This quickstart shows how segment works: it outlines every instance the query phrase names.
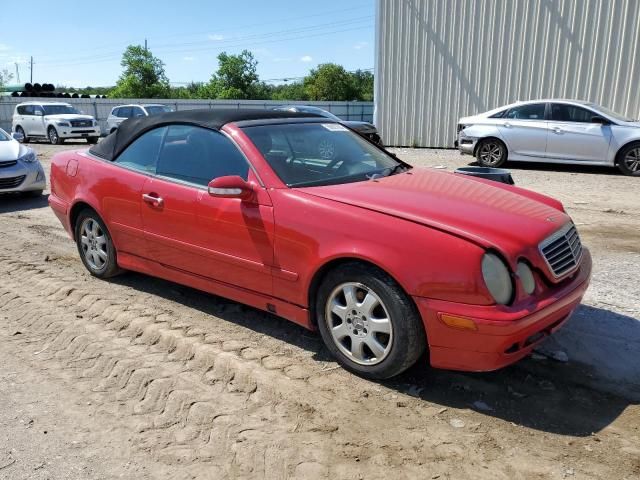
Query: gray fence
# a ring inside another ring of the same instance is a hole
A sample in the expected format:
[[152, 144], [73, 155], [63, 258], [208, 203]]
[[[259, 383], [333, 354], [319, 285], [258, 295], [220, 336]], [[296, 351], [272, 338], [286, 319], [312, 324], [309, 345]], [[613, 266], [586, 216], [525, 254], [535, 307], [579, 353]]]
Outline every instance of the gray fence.
[[117, 105], [128, 104], [160, 103], [171, 106], [176, 110], [184, 110], [208, 108], [212, 109], [219, 108], [260, 108], [269, 109], [276, 106], [286, 104], [299, 104], [316, 106], [329, 111], [344, 120], [373, 121], [373, 102], [291, 102], [256, 100], [188, 100], [168, 99], [164, 100], [150, 99], [73, 99], [0, 97], [0, 127], [7, 131], [11, 130], [12, 117], [16, 105], [23, 102], [32, 101], [53, 102], [57, 101], [72, 104], [79, 110], [96, 118], [99, 122], [104, 133], [106, 128], [106, 120], [112, 108]]

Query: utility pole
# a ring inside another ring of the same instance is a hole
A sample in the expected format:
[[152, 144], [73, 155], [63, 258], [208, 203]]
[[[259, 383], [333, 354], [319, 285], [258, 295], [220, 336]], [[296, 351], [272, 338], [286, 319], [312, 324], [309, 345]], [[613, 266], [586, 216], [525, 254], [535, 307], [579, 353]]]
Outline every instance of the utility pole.
[[147, 48], [147, 40], [145, 37], [145, 51], [149, 50]]
[[31, 56], [30, 59], [30, 83], [33, 83], [33, 56]]

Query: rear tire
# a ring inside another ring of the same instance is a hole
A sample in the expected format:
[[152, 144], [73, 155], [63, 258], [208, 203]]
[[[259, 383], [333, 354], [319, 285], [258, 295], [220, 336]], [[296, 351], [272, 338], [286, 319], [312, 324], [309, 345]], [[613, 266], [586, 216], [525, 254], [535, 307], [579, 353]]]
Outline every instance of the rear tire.
[[102, 219], [98, 216], [96, 212], [90, 209], [83, 209], [78, 216], [75, 225], [75, 235], [77, 247], [82, 261], [90, 274], [99, 278], [104, 279], [114, 276], [122, 272], [117, 264], [117, 255], [110, 235]]
[[490, 138], [481, 141], [476, 150], [476, 157], [480, 166], [487, 167], [497, 168], [505, 164], [507, 160], [508, 154], [507, 147], [499, 140], [494, 138]]
[[23, 139], [22, 143], [26, 144], [29, 143], [30, 140], [26, 135], [22, 127], [18, 126], [17, 126], [15, 130], [16, 133], [18, 133], [22, 134], [23, 138]]
[[640, 142], [635, 142], [621, 149], [617, 157], [617, 165], [619, 169], [624, 175], [631, 176], [640, 176]]
[[399, 374], [413, 365], [424, 352], [427, 346], [426, 337], [420, 316], [411, 300], [397, 283], [384, 272], [372, 266], [354, 262], [345, 264], [329, 272], [321, 283], [316, 296], [315, 311], [318, 328], [328, 350], [344, 368], [363, 377], [373, 379], [386, 379]]

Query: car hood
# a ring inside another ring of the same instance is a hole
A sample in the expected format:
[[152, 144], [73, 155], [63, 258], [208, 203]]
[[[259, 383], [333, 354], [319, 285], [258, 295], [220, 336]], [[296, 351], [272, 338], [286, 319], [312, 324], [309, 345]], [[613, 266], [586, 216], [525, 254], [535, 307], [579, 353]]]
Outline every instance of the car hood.
[[8, 141], [0, 141], [0, 162], [6, 161], [10, 161], [15, 160], [26, 153], [26, 147], [23, 146], [18, 142], [14, 140], [10, 140]]
[[45, 116], [45, 119], [50, 120], [91, 120], [95, 119], [90, 115], [76, 114], [57, 114], [55, 115], [49, 115]]
[[404, 173], [369, 181], [327, 186], [300, 188], [304, 193], [382, 213], [435, 228], [466, 239], [487, 248], [497, 248], [509, 255], [521, 254], [528, 249], [535, 250], [541, 241], [570, 221], [570, 217], [563, 212], [561, 204], [548, 197], [516, 187], [462, 175], [419, 168]]
[[376, 127], [370, 123], [361, 121], [343, 121], [342, 123], [351, 128], [357, 131], [364, 133], [376, 133], [377, 131]]

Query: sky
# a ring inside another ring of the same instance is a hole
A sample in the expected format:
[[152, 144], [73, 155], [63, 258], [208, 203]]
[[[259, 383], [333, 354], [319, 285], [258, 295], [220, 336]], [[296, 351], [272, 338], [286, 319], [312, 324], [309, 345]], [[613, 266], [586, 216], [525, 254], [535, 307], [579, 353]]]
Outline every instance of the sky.
[[172, 0], [88, 2], [56, 0], [53, 9], [51, 1], [29, 0], [29, 14], [25, 16], [0, 15], [0, 70], [7, 69], [14, 75], [17, 61], [22, 82], [29, 81], [29, 56], [34, 58], [33, 81], [73, 87], [110, 86], [115, 84], [122, 70], [120, 62], [123, 51], [130, 44], [143, 44], [146, 37], [150, 51], [165, 63], [165, 71], [172, 84], [178, 85], [192, 81], [207, 81], [217, 68], [217, 55], [223, 51], [233, 54], [248, 48], [258, 61], [258, 73], [261, 79], [276, 83], [301, 77], [319, 64], [329, 62], [341, 64], [348, 70], [373, 68], [374, 48], [375, 0], [234, 0]]

